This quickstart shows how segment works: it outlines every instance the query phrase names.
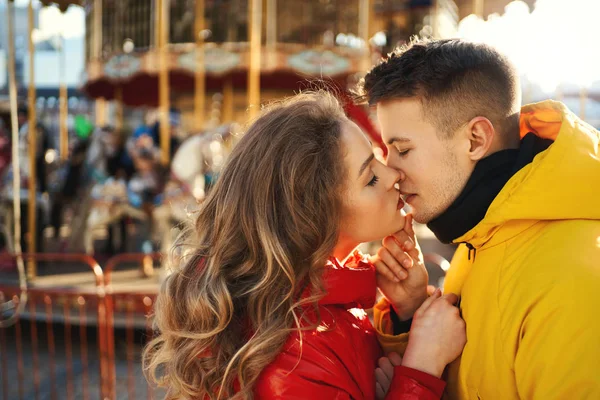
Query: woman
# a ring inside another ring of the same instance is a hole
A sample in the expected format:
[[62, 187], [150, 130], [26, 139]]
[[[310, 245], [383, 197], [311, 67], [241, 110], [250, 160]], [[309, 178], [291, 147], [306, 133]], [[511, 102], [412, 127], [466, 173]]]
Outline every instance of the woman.
[[[354, 250], [360, 243], [380, 239], [404, 228], [405, 218], [401, 211], [403, 204], [396, 186], [400, 174], [376, 160], [369, 142], [357, 126], [347, 119], [335, 98], [325, 93], [300, 95], [272, 106], [255, 121], [233, 151], [214, 188], [203, 204], [196, 221], [193, 237], [187, 239], [188, 260], [163, 283], [156, 305], [156, 327], [160, 333], [145, 350], [146, 368], [151, 378], [169, 388], [168, 398], [220, 399], [375, 399], [375, 367], [382, 352], [375, 333], [364, 311], [375, 304], [376, 278], [373, 264]], [[424, 306], [436, 305], [432, 310], [443, 318], [433, 318], [421, 331], [411, 332], [410, 352], [417, 355], [420, 349], [438, 349], [434, 360], [426, 356], [421, 366], [412, 361], [411, 368], [398, 369], [387, 398], [440, 398], [439, 386], [422, 380], [417, 370], [428, 371], [431, 363], [448, 363], [458, 356], [464, 342], [464, 325], [438, 292]], [[439, 348], [417, 339], [433, 333], [455, 336], [457, 345]]]

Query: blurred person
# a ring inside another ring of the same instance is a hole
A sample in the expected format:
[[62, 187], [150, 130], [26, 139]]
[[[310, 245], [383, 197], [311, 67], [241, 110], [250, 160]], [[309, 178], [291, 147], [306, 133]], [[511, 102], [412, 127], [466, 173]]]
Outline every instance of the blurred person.
[[[160, 121], [157, 119], [152, 123], [153, 118], [149, 117], [147, 121], [136, 129], [126, 143], [127, 153], [124, 159], [125, 163], [133, 165], [134, 152], [138, 149], [143, 148], [152, 150], [157, 161], [160, 160], [161, 152], [160, 127]], [[172, 108], [169, 114], [170, 138], [170, 160], [173, 157], [180, 143], [182, 134], [181, 127], [181, 116], [178, 110]]]
[[[31, 176], [29, 149], [29, 111], [27, 106], [18, 106], [17, 117], [19, 129], [19, 163], [22, 189], [28, 190], [28, 182]], [[36, 195], [46, 193], [48, 180], [47, 173], [47, 167], [45, 157], [47, 151], [51, 148], [50, 139], [50, 134], [43, 124], [38, 121], [36, 124], [36, 146], [35, 153]], [[37, 221], [36, 228], [36, 252], [43, 252], [43, 231], [45, 227], [46, 221], [44, 217], [44, 211], [41, 206], [41, 202], [38, 201], [37, 205], [36, 216]], [[27, 199], [23, 197], [21, 207], [21, 226], [28, 227], [29, 216]], [[29, 249], [27, 237], [30, 232], [26, 232], [21, 237], [22, 242], [21, 245], [23, 249]]]
[[3, 182], [3, 177], [5, 173], [11, 165], [12, 153], [10, 132], [8, 130], [3, 120], [0, 118], [0, 182]]
[[[46, 128], [39, 122], [37, 122], [36, 129], [36, 141], [35, 162], [37, 186], [37, 190], [41, 193], [46, 192], [47, 188], [46, 163], [45, 159], [46, 151], [52, 147], [50, 143], [50, 135]], [[30, 175], [29, 156], [29, 111], [27, 106], [20, 106], [17, 113], [19, 129], [19, 156], [22, 176], [26, 181]]]
[[54, 237], [58, 237], [63, 218], [63, 211], [66, 206], [77, 198], [81, 194], [82, 188], [86, 186], [86, 182], [84, 172], [86, 165], [86, 160], [91, 141], [89, 137], [76, 137], [70, 142], [71, 148], [69, 158], [67, 161], [67, 172], [60, 191], [53, 196], [50, 218], [50, 224], [53, 228]]
[[[201, 205], [191, 232], [176, 246], [187, 255], [163, 284], [155, 308], [157, 336], [146, 348], [144, 358], [148, 378], [168, 388], [167, 398], [339, 399], [375, 399], [376, 389], [374, 370], [382, 354], [378, 339], [364, 310], [375, 304], [376, 274], [374, 263], [399, 275], [406, 274], [374, 256], [371, 260], [354, 249], [361, 243], [374, 240], [411, 227], [401, 210], [404, 205], [395, 186], [401, 175], [375, 159], [369, 139], [344, 115], [342, 107], [331, 94], [319, 93], [299, 95], [271, 106], [253, 123], [233, 151], [212, 190]], [[439, 399], [445, 384], [439, 379], [444, 366], [460, 354], [465, 341], [463, 320], [459, 317], [454, 295], [443, 295], [438, 291], [427, 299], [427, 273], [422, 263], [414, 262], [412, 278], [415, 285], [410, 296], [396, 294], [395, 301], [404, 302], [407, 313], [417, 312], [405, 356], [406, 364], [395, 367], [394, 382], [387, 399]]]
[[155, 158], [151, 150], [142, 148], [137, 151], [134, 156], [134, 162], [136, 171], [133, 175], [128, 184], [128, 190], [130, 194], [130, 202], [136, 207], [140, 207], [145, 203], [152, 203], [159, 190], [159, 177], [156, 168], [156, 163]]
[[[452, 39], [435, 41], [416, 41], [395, 51], [367, 74], [360, 88], [363, 99], [376, 106], [383, 139], [388, 148], [387, 165], [401, 173], [399, 188], [405, 200], [411, 207], [416, 221], [427, 224], [441, 242], [459, 244], [445, 280], [445, 292], [461, 296], [460, 308], [467, 327], [468, 342], [461, 357], [450, 365], [447, 371], [447, 399], [600, 399], [600, 322], [596, 316], [600, 305], [600, 208], [598, 202], [600, 175], [600, 134], [558, 102], [546, 101], [521, 107], [520, 87], [517, 73], [506, 57], [487, 45]], [[378, 320], [385, 351], [402, 350], [404, 338], [392, 336], [407, 327], [402, 318], [394, 317], [401, 305], [391, 304], [388, 317]]]

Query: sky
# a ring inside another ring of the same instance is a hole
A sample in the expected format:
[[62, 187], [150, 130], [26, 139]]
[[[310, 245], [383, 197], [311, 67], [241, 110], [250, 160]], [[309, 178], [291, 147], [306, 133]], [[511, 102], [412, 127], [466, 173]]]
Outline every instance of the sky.
[[[36, 87], [56, 87], [61, 79], [66, 79], [68, 87], [78, 87], [81, 83], [81, 79], [84, 68], [85, 14], [83, 8], [76, 6], [70, 6], [66, 13], [62, 14], [56, 6], [40, 8], [39, 17], [39, 26], [34, 32], [34, 41], [38, 42], [55, 37], [62, 33], [65, 38], [65, 45], [67, 62], [61, 76], [59, 69], [59, 60], [56, 52], [37, 51], [35, 65]], [[6, 83], [6, 54], [3, 48], [0, 54], [0, 87], [4, 87]], [[28, 57], [24, 61], [24, 83], [28, 85], [29, 79]], [[27, 7], [30, 0], [14, 0], [17, 7]], [[41, 4], [34, 0], [34, 8], [39, 9]]]

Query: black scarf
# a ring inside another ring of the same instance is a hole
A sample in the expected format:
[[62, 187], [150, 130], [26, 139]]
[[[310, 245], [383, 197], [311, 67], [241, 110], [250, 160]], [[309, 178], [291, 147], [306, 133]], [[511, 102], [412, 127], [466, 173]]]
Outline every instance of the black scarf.
[[532, 133], [528, 133], [522, 140], [519, 149], [511, 149], [499, 151], [479, 161], [476, 165], [465, 187], [459, 196], [443, 214], [431, 221], [427, 225], [441, 242], [450, 243], [463, 235], [476, 226], [484, 217], [490, 205], [511, 177], [527, 164], [531, 163], [536, 155], [549, 147], [554, 141], [541, 138]]

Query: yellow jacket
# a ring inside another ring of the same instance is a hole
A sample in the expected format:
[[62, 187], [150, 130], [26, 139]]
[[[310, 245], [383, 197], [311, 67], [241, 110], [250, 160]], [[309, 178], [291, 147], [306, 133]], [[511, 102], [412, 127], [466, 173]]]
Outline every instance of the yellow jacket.
[[[446, 372], [447, 386], [445, 399], [544, 399], [600, 399], [600, 134], [558, 102], [546, 101], [522, 107], [521, 116], [521, 135], [531, 131], [541, 137], [555, 139], [554, 143], [511, 178], [490, 206], [483, 220], [454, 243], [471, 243], [476, 250], [475, 255], [463, 244], [456, 251], [446, 278], [444, 290], [461, 295], [460, 307], [467, 326], [467, 343], [461, 357], [449, 366]], [[391, 332], [385, 303], [375, 308], [375, 324], [380, 333], [380, 341], [385, 351], [404, 350], [407, 335], [396, 337], [386, 334]]]

